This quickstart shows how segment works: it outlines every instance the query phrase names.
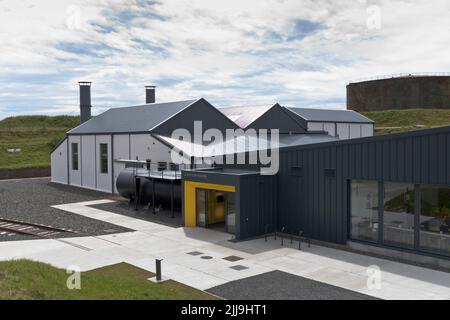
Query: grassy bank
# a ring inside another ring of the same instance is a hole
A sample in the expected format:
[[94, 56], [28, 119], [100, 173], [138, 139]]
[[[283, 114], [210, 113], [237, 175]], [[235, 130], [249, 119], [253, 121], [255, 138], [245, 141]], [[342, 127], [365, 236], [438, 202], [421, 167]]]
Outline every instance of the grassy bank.
[[72, 300], [79, 299], [106, 299], [121, 300], [125, 299], [142, 300], [176, 300], [189, 299], [200, 300], [217, 298], [206, 293], [170, 280], [161, 284], [156, 284], [146, 279], [154, 276], [151, 272], [123, 263], [81, 273], [81, 290], [69, 290], [66, 285], [68, 275], [65, 270], [55, 268], [46, 264], [24, 260], [0, 262], [0, 299], [6, 300], [27, 299], [51, 300], [56, 299]]
[[406, 110], [392, 110], [368, 112], [361, 113], [375, 122], [375, 134], [378, 135], [401, 132], [446, 126], [450, 125], [450, 109], [408, 109]]
[[[76, 126], [79, 122], [79, 118], [71, 116], [58, 116], [54, 117], [44, 116], [21, 116], [3, 119], [0, 123], [0, 169], [35, 168], [50, 167], [50, 151], [57, 141], [61, 139], [68, 130]], [[6, 149], [22, 149], [17, 153], [10, 153]]]
[[[50, 165], [50, 152], [53, 147], [64, 135], [69, 130], [79, 124], [79, 118], [74, 116], [57, 116], [53, 117], [45, 116], [22, 116], [7, 118], [0, 122], [0, 169], [39, 168], [48, 168]], [[363, 112], [364, 115], [375, 121], [375, 134], [378, 135], [431, 128], [450, 125], [450, 110], [438, 109], [411, 109], [407, 110], [393, 110], [369, 112]], [[20, 153], [9, 153], [6, 149], [21, 149]]]

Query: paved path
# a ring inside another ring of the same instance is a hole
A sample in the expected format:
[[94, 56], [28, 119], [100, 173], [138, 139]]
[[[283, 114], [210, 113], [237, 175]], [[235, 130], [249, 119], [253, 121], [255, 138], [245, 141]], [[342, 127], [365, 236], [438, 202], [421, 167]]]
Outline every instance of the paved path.
[[[111, 200], [100, 200], [53, 206], [55, 208], [129, 228], [137, 231], [96, 237], [66, 238], [62, 240], [39, 240], [4, 242], [0, 243], [0, 260], [19, 258], [27, 258], [49, 263], [62, 268], [66, 268], [71, 265], [78, 265], [83, 271], [121, 262], [127, 262], [155, 273], [154, 258], [163, 258], [163, 272], [165, 276], [198, 289], [205, 290], [237, 280], [259, 275], [277, 270], [383, 299], [450, 299], [450, 275], [447, 273], [314, 245], [301, 251], [295, 249], [297, 245], [280, 247], [279, 240], [269, 239], [267, 243], [262, 239], [240, 242], [230, 242], [231, 236], [217, 231], [201, 228], [173, 228], [93, 208], [88, 206], [111, 202]], [[368, 290], [367, 285], [367, 266], [377, 265], [381, 270], [381, 289]], [[222, 259], [231, 256], [236, 256], [244, 259], [233, 262]]]

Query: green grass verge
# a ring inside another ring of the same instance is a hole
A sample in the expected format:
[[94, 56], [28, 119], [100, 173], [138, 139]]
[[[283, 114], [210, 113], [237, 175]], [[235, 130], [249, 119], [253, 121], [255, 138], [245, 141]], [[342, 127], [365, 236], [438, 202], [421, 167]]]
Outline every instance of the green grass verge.
[[95, 300], [175, 300], [208, 300], [217, 298], [206, 293], [171, 280], [157, 285], [147, 279], [155, 275], [142, 269], [123, 263], [81, 273], [81, 290], [69, 290], [66, 285], [68, 275], [65, 270], [56, 268], [47, 264], [26, 260], [0, 261], [0, 300], [18, 299], [29, 300], [78, 300], [82, 299]]
[[[79, 117], [67, 116], [58, 116], [54, 117], [44, 116], [21, 116], [17, 117], [11, 117], [0, 121], [0, 169], [38, 168], [50, 166], [50, 153], [55, 144], [64, 137], [65, 133], [72, 128], [78, 125], [79, 121]], [[6, 149], [21, 149], [20, 153], [9, 153]]]
[[375, 121], [375, 134], [378, 135], [409, 131], [446, 126], [450, 125], [450, 109], [407, 109], [403, 110], [389, 110], [383, 111], [363, 112], [362, 114]]

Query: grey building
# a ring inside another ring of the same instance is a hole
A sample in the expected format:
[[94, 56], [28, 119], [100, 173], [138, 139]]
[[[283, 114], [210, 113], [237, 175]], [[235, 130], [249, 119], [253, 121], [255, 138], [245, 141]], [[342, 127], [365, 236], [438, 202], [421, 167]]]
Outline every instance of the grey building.
[[[194, 173], [186, 172], [183, 176], [183, 184], [201, 183], [203, 190], [226, 190], [226, 186], [232, 186], [233, 202], [233, 212], [236, 216], [235, 237], [242, 239], [276, 231], [296, 235], [301, 231], [309, 238], [342, 245], [365, 247], [365, 250], [384, 248], [400, 255], [416, 254], [429, 257], [438, 257], [446, 259], [450, 258], [450, 127], [373, 137], [280, 147], [280, 171], [273, 177], [259, 176], [258, 166], [225, 166], [218, 169], [198, 170]], [[184, 193], [184, 203], [197, 199], [185, 199], [190, 193]], [[192, 209], [185, 205], [183, 209], [185, 214]], [[206, 212], [196, 210], [197, 216]]]
[[[146, 204], [154, 211], [158, 205], [173, 211], [180, 210], [184, 227], [213, 227], [234, 234], [237, 240], [260, 236], [272, 232], [282, 232], [294, 236], [300, 233], [305, 237], [338, 245], [388, 251], [394, 255], [412, 255], [448, 261], [450, 257], [450, 127], [373, 137], [373, 121], [353, 111], [314, 110], [285, 107], [279, 104], [265, 107], [252, 107], [216, 108], [203, 98], [197, 100], [162, 103], [151, 102], [144, 105], [112, 109], [83, 123], [67, 133], [65, 140], [52, 152], [52, 181], [110, 192], [117, 192], [138, 204]], [[195, 121], [202, 121], [203, 131], [216, 128], [220, 132], [238, 129], [279, 129], [279, 145], [260, 144], [261, 135], [252, 137], [240, 136], [223, 141], [189, 142], [171, 136], [173, 130], [181, 128], [193, 134]], [[262, 161], [251, 164], [247, 160], [261, 151], [279, 152], [277, 171], [270, 175], [261, 175]], [[174, 163], [170, 155], [174, 149], [187, 163]], [[80, 109], [88, 114], [89, 101], [85, 96]], [[218, 161], [231, 156], [233, 163]], [[233, 152], [226, 151], [229, 144], [234, 146]], [[210, 161], [208, 165], [200, 165], [207, 157]], [[151, 101], [155, 95], [152, 91], [147, 97]], [[87, 92], [84, 82], [82, 92]]]

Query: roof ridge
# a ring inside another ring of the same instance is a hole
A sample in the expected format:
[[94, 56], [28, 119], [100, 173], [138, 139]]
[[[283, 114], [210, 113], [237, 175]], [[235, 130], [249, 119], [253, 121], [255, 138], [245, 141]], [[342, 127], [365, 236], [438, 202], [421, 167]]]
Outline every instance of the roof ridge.
[[200, 100], [201, 98], [197, 99], [179, 100], [170, 101], [145, 104], [137, 105], [126, 106], [118, 107], [112, 107], [105, 111], [105, 112], [111, 110], [118, 109], [122, 109], [140, 107], [145, 107], [158, 105], [175, 103], [188, 102], [192, 103], [193, 102]]

